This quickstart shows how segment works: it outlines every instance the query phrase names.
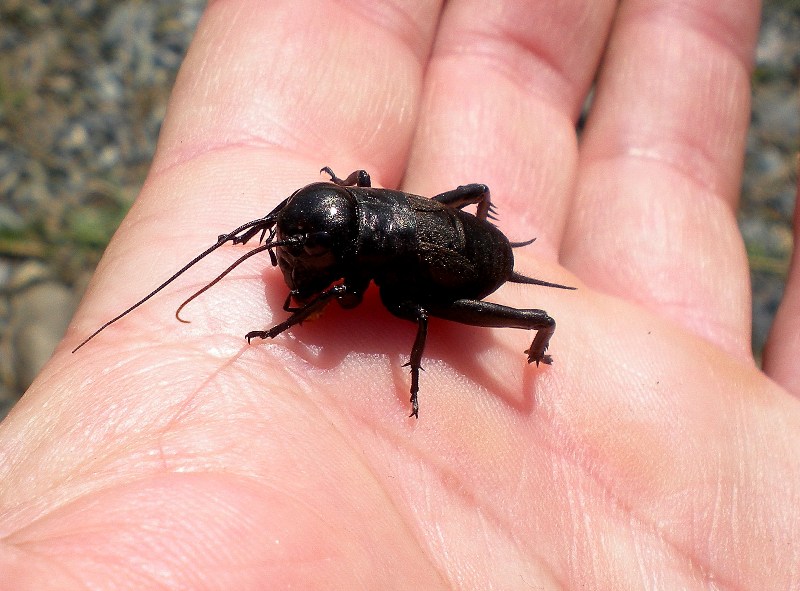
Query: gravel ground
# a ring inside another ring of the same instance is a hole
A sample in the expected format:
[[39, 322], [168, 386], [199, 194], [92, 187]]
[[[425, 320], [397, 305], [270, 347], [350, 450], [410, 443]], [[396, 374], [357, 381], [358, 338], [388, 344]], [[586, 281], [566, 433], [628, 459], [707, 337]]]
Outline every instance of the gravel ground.
[[[199, 0], [0, 0], [0, 418], [14, 404], [49, 356], [62, 335], [101, 251], [141, 186], [153, 152], [171, 86], [205, 3]], [[800, 133], [797, 86], [800, 70], [800, 0], [765, 2], [754, 80], [752, 125], [748, 140], [740, 224], [750, 254], [754, 291], [754, 350], [759, 353], [781, 297], [792, 244], [791, 219], [794, 206], [795, 163]]]

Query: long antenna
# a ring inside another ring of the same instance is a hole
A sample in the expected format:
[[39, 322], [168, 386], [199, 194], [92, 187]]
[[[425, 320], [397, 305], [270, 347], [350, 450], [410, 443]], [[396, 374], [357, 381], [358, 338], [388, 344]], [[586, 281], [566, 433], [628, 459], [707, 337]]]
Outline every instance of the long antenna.
[[[249, 222], [228, 233], [219, 236], [217, 242], [195, 257], [155, 289], [124, 311], [102, 325], [72, 350], [73, 354], [101, 332], [146, 302], [166, 287], [195, 264], [228, 241], [238, 244], [245, 242], [262, 231], [262, 240], [267, 230], [274, 224], [275, 214], [286, 202], [285, 200], [272, 212], [266, 216]], [[261, 251], [268, 247], [264, 246], [253, 250]], [[245, 234], [237, 235], [246, 230]]]
[[249, 251], [234, 262], [214, 279], [184, 301], [177, 309], [175, 313], [176, 319], [183, 323], [189, 323], [190, 321], [181, 318], [180, 314], [184, 307], [215, 285], [236, 268], [236, 267], [249, 258], [263, 251], [276, 247], [295, 243], [295, 240], [285, 240], [266, 243]]

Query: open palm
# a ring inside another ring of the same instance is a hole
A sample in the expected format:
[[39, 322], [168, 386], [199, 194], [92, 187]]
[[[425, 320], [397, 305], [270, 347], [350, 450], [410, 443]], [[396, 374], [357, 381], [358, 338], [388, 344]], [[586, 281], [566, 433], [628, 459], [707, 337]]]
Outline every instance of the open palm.
[[[789, 589], [800, 580], [800, 404], [756, 367], [750, 351], [748, 271], [734, 217], [749, 113], [749, 65], [758, 23], [757, 2], [527, 2], [338, 2], [234, 0], [210, 3], [179, 77], [151, 173], [139, 199], [112, 243], [61, 349], [0, 429], [2, 571], [33, 588], [354, 589], [709, 589]], [[553, 366], [528, 366], [524, 354], [533, 333], [482, 329], [432, 319], [421, 380], [419, 421], [408, 417], [408, 357], [416, 327], [387, 313], [373, 289], [355, 311], [331, 306], [323, 316], [268, 341], [246, 345], [243, 335], [281, 322], [287, 288], [265, 254], [252, 259], [184, 310], [188, 325], [175, 322], [175, 307], [247, 250], [239, 245], [220, 249], [154, 299], [72, 355], [69, 351], [96, 327], [138, 299], [225, 232], [268, 211], [327, 164], [341, 176], [363, 167], [377, 184], [428, 196], [473, 181], [490, 185], [503, 231], [513, 240], [539, 239], [515, 253], [518, 272], [580, 288], [574, 292], [508, 284], [488, 299], [511, 306], [546, 309], [559, 323], [550, 347]], [[791, 390], [800, 382], [793, 358], [798, 331], [793, 314], [785, 312], [772, 336], [766, 361], [771, 377]], [[579, 143], [574, 127], [592, 83], [596, 83], [591, 112]], [[797, 306], [791, 280], [785, 307]]]

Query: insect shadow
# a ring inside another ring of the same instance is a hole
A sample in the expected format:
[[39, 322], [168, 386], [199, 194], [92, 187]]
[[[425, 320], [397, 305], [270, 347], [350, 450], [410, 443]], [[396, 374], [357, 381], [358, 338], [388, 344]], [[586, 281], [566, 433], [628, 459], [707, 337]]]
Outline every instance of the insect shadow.
[[[407, 347], [414, 335], [403, 324], [383, 312], [377, 291], [369, 288], [359, 309], [359, 318], [369, 318], [369, 322], [354, 322], [350, 312], [333, 309], [314, 321], [303, 323], [284, 344], [291, 353], [318, 370], [334, 369], [341, 366], [347, 356], [352, 354], [366, 358], [386, 358], [390, 364], [407, 355]], [[497, 339], [488, 335], [484, 329], [434, 319], [430, 323], [431, 333], [426, 343], [423, 367], [431, 375], [430, 369], [439, 362], [452, 368], [456, 373], [467, 377], [470, 382], [500, 397], [519, 411], [530, 407], [525, 403], [530, 397], [520, 391], [517, 383], [501, 376], [488, 365], [480, 360], [483, 355], [497, 346]], [[266, 304], [273, 309], [279, 308], [283, 299], [271, 285], [265, 292]], [[398, 364], [392, 378], [393, 384], [407, 379], [400, 375]]]

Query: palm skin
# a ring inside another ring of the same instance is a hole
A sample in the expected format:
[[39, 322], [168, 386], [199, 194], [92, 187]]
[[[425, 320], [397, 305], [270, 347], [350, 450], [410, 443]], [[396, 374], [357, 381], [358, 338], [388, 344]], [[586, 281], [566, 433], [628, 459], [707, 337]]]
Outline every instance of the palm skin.
[[[794, 366], [796, 268], [761, 371], [750, 355], [747, 263], [734, 218], [748, 115], [748, 75], [759, 12], [755, 3], [591, 2], [566, 4], [518, 2], [269, 2], [233, 0], [210, 4], [179, 76], [152, 170], [140, 197], [115, 238], [59, 351], [0, 429], [3, 532], [0, 571], [20, 589], [108, 588], [111, 582], [133, 588], [295, 588], [790, 589], [800, 578], [797, 538], [800, 528], [800, 408], [791, 391], [799, 382]], [[510, 284], [488, 298], [507, 305], [545, 308], [557, 321], [550, 367], [524, 363], [531, 332], [472, 328], [432, 319], [421, 381], [419, 421], [408, 418], [407, 358], [416, 328], [383, 310], [374, 291], [352, 312], [331, 306], [322, 317], [265, 343], [245, 344], [243, 334], [281, 322], [286, 288], [265, 255], [244, 265], [182, 312], [191, 325], [174, 322], [176, 305], [244, 251], [228, 247], [72, 356], [69, 351], [93, 329], [147, 292], [224, 232], [267, 212], [325, 164], [341, 174], [367, 168], [376, 184], [431, 195], [469, 181], [490, 185], [504, 231], [515, 241], [537, 236], [536, 244], [516, 251], [518, 272], [578, 287], [577, 293]], [[592, 112], [579, 144], [573, 130], [583, 99], [598, 75]]]

